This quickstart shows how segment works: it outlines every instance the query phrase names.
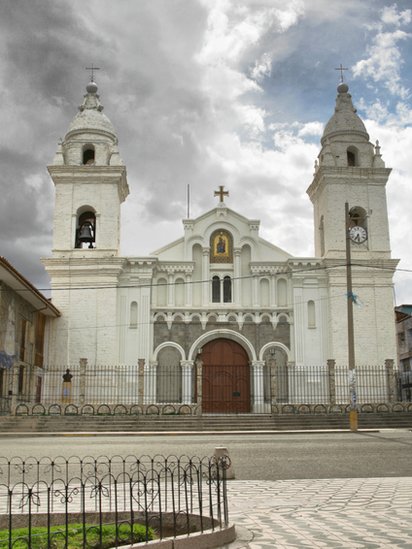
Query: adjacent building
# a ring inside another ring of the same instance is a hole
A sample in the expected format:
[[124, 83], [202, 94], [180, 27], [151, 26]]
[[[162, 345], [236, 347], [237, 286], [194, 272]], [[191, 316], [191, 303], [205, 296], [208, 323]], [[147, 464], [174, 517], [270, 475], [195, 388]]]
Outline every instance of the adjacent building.
[[42, 385], [44, 376], [45, 352], [46, 343], [45, 338], [46, 328], [51, 320], [59, 317], [60, 313], [52, 303], [46, 298], [3, 257], [0, 257], [0, 412], [10, 411], [18, 401], [40, 401], [42, 392]]

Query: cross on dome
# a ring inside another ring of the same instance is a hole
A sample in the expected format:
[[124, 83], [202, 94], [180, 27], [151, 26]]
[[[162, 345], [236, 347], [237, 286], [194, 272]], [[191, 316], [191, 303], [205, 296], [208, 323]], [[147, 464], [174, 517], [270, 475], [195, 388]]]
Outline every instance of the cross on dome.
[[341, 63], [340, 66], [340, 67], [334, 69], [337, 70], [341, 72], [340, 79], [341, 83], [345, 82], [344, 81], [343, 75], [343, 71], [348, 70], [348, 68], [343, 67]]
[[85, 70], [89, 70], [91, 71], [90, 76], [90, 81], [93, 82], [94, 82], [94, 71], [101, 70], [99, 67], [94, 67], [93, 63], [91, 66], [92, 67], [86, 67]]
[[219, 190], [218, 191], [214, 191], [214, 196], [219, 196], [219, 202], [222, 203], [224, 202], [224, 198], [225, 196], [229, 196], [229, 192], [228, 191], [224, 191], [224, 186], [220, 185], [222, 186], [219, 186]]

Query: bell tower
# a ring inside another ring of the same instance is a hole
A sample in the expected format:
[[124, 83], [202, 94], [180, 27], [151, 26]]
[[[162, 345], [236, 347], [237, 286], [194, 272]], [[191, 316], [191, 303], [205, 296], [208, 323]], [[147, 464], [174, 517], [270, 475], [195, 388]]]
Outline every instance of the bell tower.
[[104, 115], [95, 82], [91, 81], [87, 86], [83, 101], [55, 155], [53, 162], [48, 168], [55, 187], [55, 205], [53, 227], [53, 246], [51, 258], [42, 260], [51, 278], [53, 302], [63, 314], [53, 326], [49, 336], [49, 361], [53, 364], [77, 364], [81, 358], [87, 358], [89, 364], [118, 363], [119, 343], [116, 322], [118, 308], [117, 288], [123, 260], [119, 255], [120, 231], [120, 206], [129, 193], [125, 167], [119, 156], [117, 135], [109, 119]]
[[119, 252], [120, 230], [120, 206], [129, 193], [125, 167], [119, 155], [117, 135], [109, 119], [105, 115], [97, 93], [97, 85], [92, 80], [87, 86], [83, 101], [78, 113], [71, 123], [64, 139], [59, 145], [52, 164], [47, 168], [55, 185], [55, 206], [53, 232], [53, 257], [65, 256], [82, 257], [86, 254], [94, 257], [117, 256]]
[[[370, 141], [364, 124], [354, 108], [347, 83], [342, 82], [338, 85], [335, 111], [325, 127], [321, 141], [321, 150], [316, 162], [313, 180], [307, 191], [314, 207], [315, 255], [322, 258], [328, 281], [328, 303], [329, 357], [344, 365], [348, 365], [346, 309], [347, 302], [346, 275], [346, 244], [350, 244], [353, 291], [359, 304], [354, 313], [356, 355], [357, 363], [370, 366], [381, 364], [387, 359], [396, 360], [396, 348], [393, 303], [393, 277], [398, 261], [391, 259], [386, 193], [386, 186], [391, 170], [385, 166], [378, 141], [374, 146]], [[345, 203], [348, 203], [348, 217], [345, 212]]]
[[363, 228], [361, 240], [353, 240], [352, 251], [355, 257], [374, 258], [390, 258], [389, 233], [385, 187], [391, 170], [386, 168], [381, 156], [379, 142], [374, 146], [369, 140], [369, 136], [363, 123], [352, 104], [352, 99], [346, 83], [341, 83], [337, 89], [338, 93], [335, 111], [325, 128], [321, 141], [322, 146], [315, 168], [314, 178], [307, 192], [314, 206], [315, 238], [315, 255], [327, 258], [340, 258], [345, 251], [346, 237], [344, 229], [344, 204], [348, 201], [349, 207], [350, 225]]

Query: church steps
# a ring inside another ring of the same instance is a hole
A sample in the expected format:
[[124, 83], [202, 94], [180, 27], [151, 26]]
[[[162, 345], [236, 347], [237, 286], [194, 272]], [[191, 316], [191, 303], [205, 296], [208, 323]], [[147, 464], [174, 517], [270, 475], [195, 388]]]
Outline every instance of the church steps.
[[[11, 433], [96, 432], [183, 432], [270, 431], [348, 429], [349, 425], [348, 415], [313, 415], [309, 414], [303, 415], [284, 415], [189, 416], [83, 416], [79, 422], [79, 416], [0, 416], [0, 433]], [[370, 413], [359, 415], [359, 429], [392, 428], [407, 428], [412, 429], [412, 413]]]

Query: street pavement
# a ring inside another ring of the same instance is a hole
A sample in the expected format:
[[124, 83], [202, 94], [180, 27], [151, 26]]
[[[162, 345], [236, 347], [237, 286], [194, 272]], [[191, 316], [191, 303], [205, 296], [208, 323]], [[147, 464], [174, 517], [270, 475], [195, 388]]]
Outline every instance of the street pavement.
[[215, 447], [226, 446], [232, 458], [235, 480], [228, 480], [228, 494], [230, 522], [236, 524], [238, 539], [223, 549], [313, 549], [317, 548], [370, 549], [412, 549], [412, 433], [408, 430], [388, 430], [379, 432], [337, 433], [274, 434], [270, 435], [210, 434], [206, 437], [200, 434], [183, 435], [119, 436], [114, 435], [73, 437], [0, 437], [0, 456], [50, 456], [148, 455], [211, 455]]
[[387, 548], [385, 549], [412, 548], [412, 477], [395, 478], [283, 480], [275, 481], [230, 481], [228, 490], [230, 514], [230, 521], [235, 524], [238, 532], [238, 539], [224, 549], [312, 549], [317, 548], [370, 549]]

